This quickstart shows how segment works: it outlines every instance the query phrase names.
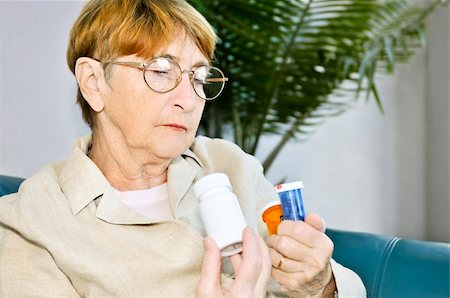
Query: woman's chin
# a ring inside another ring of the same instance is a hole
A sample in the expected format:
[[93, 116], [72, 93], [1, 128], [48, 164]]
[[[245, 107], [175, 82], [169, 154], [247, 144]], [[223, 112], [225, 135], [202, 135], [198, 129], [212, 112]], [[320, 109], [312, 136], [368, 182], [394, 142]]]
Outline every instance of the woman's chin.
[[167, 159], [175, 159], [185, 152], [189, 147], [185, 142], [181, 143], [170, 143], [157, 149], [157, 155], [162, 158]]

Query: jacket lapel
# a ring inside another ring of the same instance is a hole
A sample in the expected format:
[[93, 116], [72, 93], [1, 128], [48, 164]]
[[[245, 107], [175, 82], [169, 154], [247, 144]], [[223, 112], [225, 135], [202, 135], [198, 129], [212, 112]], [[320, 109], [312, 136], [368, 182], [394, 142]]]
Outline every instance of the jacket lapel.
[[195, 180], [199, 165], [194, 160], [190, 163], [186, 159], [182, 157], [177, 157], [171, 164], [168, 169], [168, 191], [169, 199], [171, 206], [172, 210], [174, 210], [176, 217], [176, 210], [182, 199], [186, 194], [189, 190]]

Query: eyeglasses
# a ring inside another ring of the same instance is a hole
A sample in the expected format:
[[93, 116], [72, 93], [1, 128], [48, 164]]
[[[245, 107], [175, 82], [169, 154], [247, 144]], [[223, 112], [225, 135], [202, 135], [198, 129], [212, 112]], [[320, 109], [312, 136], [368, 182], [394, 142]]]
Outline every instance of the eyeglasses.
[[218, 97], [224, 89], [225, 83], [228, 79], [219, 68], [205, 65], [201, 65], [194, 69], [188, 69], [182, 70], [178, 63], [171, 58], [159, 56], [152, 59], [146, 63], [134, 62], [103, 62], [103, 65], [110, 64], [126, 66], [142, 70], [144, 79], [149, 88], [158, 93], [166, 93], [176, 88], [181, 82], [183, 73], [187, 72], [192, 86], [196, 94], [201, 98], [205, 100], [212, 100]]

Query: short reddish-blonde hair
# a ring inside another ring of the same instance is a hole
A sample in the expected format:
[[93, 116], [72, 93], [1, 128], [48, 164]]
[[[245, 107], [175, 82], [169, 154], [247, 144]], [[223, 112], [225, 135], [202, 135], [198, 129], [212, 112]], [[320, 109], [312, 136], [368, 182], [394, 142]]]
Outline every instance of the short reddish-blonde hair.
[[[184, 0], [91, 0], [85, 4], [78, 18], [71, 29], [67, 53], [67, 64], [74, 75], [76, 60], [81, 57], [88, 57], [103, 61], [111, 61], [119, 57], [133, 54], [146, 59], [153, 57], [158, 50], [162, 49], [175, 39], [182, 28], [194, 42], [205, 56], [212, 60], [214, 55], [216, 40], [216, 35], [213, 29], [203, 16]], [[81, 108], [83, 119], [92, 127], [93, 125], [93, 111], [82, 95], [78, 87], [77, 101]]]

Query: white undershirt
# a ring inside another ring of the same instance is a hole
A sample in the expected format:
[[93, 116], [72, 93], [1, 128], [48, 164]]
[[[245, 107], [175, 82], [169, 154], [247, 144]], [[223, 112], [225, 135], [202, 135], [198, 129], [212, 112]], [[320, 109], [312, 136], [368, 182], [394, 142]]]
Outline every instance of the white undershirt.
[[172, 212], [168, 197], [167, 183], [148, 189], [143, 190], [123, 191], [114, 190], [119, 197], [125, 205], [136, 212], [140, 214], [156, 220], [163, 220], [174, 219], [174, 216]]

